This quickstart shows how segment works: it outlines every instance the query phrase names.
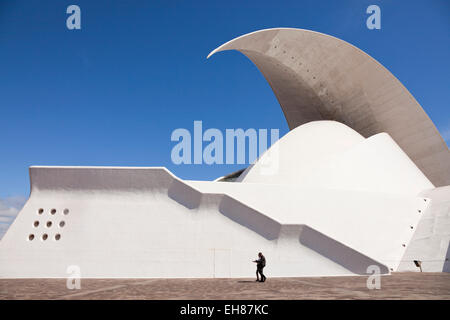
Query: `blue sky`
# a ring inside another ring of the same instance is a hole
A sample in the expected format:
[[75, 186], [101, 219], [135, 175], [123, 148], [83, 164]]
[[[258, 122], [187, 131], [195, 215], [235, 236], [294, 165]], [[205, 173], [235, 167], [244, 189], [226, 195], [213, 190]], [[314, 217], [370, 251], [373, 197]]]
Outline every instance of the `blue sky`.
[[[388, 68], [408, 89], [424, 108], [448, 142], [450, 138], [450, 93], [448, 76], [450, 72], [450, 1], [306, 0], [284, 1], [210, 1], [129, 0], [125, 1], [47, 0], [1, 0], [0, 9], [0, 199], [26, 197], [29, 191], [28, 166], [33, 165], [59, 165], [164, 166], [183, 179], [212, 179], [243, 167], [239, 165], [173, 165], [169, 155], [175, 143], [170, 141], [171, 132], [178, 127], [192, 129], [194, 120], [202, 120], [204, 128], [279, 128], [282, 136], [288, 129], [283, 114], [269, 86], [253, 64], [237, 52], [221, 53], [206, 61], [207, 54], [219, 45], [240, 35], [260, 29], [275, 27], [289, 27], [309, 29], [336, 36], [364, 50]], [[371, 3], [381, 7], [382, 30], [367, 30], [365, 23], [368, 15], [364, 12]], [[82, 30], [66, 29], [66, 8], [71, 4], [80, 5]]]

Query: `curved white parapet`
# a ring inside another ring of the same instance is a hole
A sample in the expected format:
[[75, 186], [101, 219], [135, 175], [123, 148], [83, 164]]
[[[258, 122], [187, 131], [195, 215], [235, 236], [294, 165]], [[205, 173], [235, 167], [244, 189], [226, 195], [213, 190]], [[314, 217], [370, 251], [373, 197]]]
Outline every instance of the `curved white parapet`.
[[[401, 194], [418, 195], [421, 191], [434, 188], [432, 184], [387, 133], [381, 133], [366, 139], [352, 129], [340, 123], [333, 121], [314, 121], [293, 129], [275, 144], [239, 177], [239, 181], [246, 183], [260, 183], [289, 184], [303, 187], [337, 189], [384, 193], [391, 194]], [[276, 163], [276, 169], [268, 175], [266, 163]]]
[[374, 59], [359, 49], [344, 41], [328, 35], [308, 30], [288, 28], [276, 28], [257, 31], [238, 37], [220, 46], [209, 54], [208, 58], [217, 52], [236, 49], [249, 58], [266, 78], [279, 102], [291, 130], [303, 124], [317, 120], [336, 120], [352, 128], [365, 137], [369, 137], [382, 132], [388, 133], [436, 187], [450, 185], [450, 151], [431, 120], [407, 89], [385, 68]]
[[[302, 184], [302, 177], [309, 173], [311, 169], [317, 166], [318, 162], [327, 162], [333, 155], [342, 153], [357, 144], [365, 140], [359, 133], [345, 125], [335, 121], [313, 121], [298, 127], [290, 131], [267, 150], [252, 166], [248, 167], [238, 179], [238, 181], [247, 182]], [[265, 170], [268, 164], [276, 166], [273, 171]]]

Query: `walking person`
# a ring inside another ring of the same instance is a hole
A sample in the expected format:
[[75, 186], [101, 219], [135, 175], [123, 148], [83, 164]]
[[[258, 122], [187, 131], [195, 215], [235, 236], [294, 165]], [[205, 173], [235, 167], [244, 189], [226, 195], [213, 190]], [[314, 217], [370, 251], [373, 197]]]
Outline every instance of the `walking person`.
[[[257, 263], [257, 270], [256, 272], [257, 282], [265, 282], [266, 278], [267, 277], [263, 274], [263, 270], [266, 264], [266, 260], [264, 256], [260, 251], [258, 254], [259, 259], [257, 260], [252, 261], [256, 263]], [[260, 278], [259, 276], [261, 276], [261, 280]]]

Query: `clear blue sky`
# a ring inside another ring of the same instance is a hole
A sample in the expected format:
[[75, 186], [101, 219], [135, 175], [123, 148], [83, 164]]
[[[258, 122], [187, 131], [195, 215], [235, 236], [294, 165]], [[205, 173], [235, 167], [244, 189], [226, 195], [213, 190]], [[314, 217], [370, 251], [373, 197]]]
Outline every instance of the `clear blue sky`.
[[[175, 165], [171, 163], [170, 152], [174, 144], [170, 139], [171, 132], [178, 127], [191, 128], [194, 120], [202, 120], [205, 128], [279, 128], [282, 136], [288, 129], [284, 117], [270, 88], [258, 70], [243, 56], [236, 52], [222, 53], [206, 61], [206, 55], [219, 45], [237, 36], [260, 29], [275, 27], [305, 28], [329, 34], [350, 42], [368, 53], [389, 69], [409, 90], [423, 107], [446, 139], [450, 139], [450, 92], [449, 88], [450, 60], [450, 1], [308, 0], [283, 1], [247, 0], [208, 1], [130, 0], [125, 1], [75, 0], [0, 0], [0, 198], [29, 194], [28, 166], [34, 165], [164, 166], [184, 179], [212, 179], [235, 170], [243, 166]], [[80, 5], [82, 13], [82, 30], [72, 32], [66, 28], [66, 7], [71, 4]], [[369, 31], [365, 25], [366, 9], [371, 3], [381, 6], [382, 30]]]

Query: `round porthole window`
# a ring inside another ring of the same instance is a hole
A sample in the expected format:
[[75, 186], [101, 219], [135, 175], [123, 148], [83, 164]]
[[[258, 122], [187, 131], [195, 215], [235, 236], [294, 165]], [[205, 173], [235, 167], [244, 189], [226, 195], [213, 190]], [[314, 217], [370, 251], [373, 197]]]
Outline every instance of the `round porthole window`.
[[50, 228], [52, 226], [52, 222], [50, 221], [49, 220], [46, 224], [47, 228]]
[[34, 236], [35, 238], [34, 234], [30, 234], [28, 237], [29, 242], [30, 241], [34, 240]]
[[34, 221], [33, 225], [34, 227], [38, 227], [39, 225], [39, 221]]
[[59, 225], [61, 228], [65, 226], [65, 222], [63, 221], [62, 220], [59, 224]]
[[48, 235], [47, 234], [43, 234], [42, 236], [42, 240], [44, 241], [48, 239]]
[[51, 213], [52, 215], [56, 214], [56, 209], [51, 209]]
[[56, 234], [54, 238], [55, 238], [56, 241], [60, 240], [61, 236], [60, 234]]
[[41, 208], [39, 209], [38, 210], [38, 214], [40, 215], [45, 211], [43, 210], [45, 209]]
[[69, 213], [69, 208], [68, 210], [67, 208], [63, 210], [64, 215], [68, 215]]

